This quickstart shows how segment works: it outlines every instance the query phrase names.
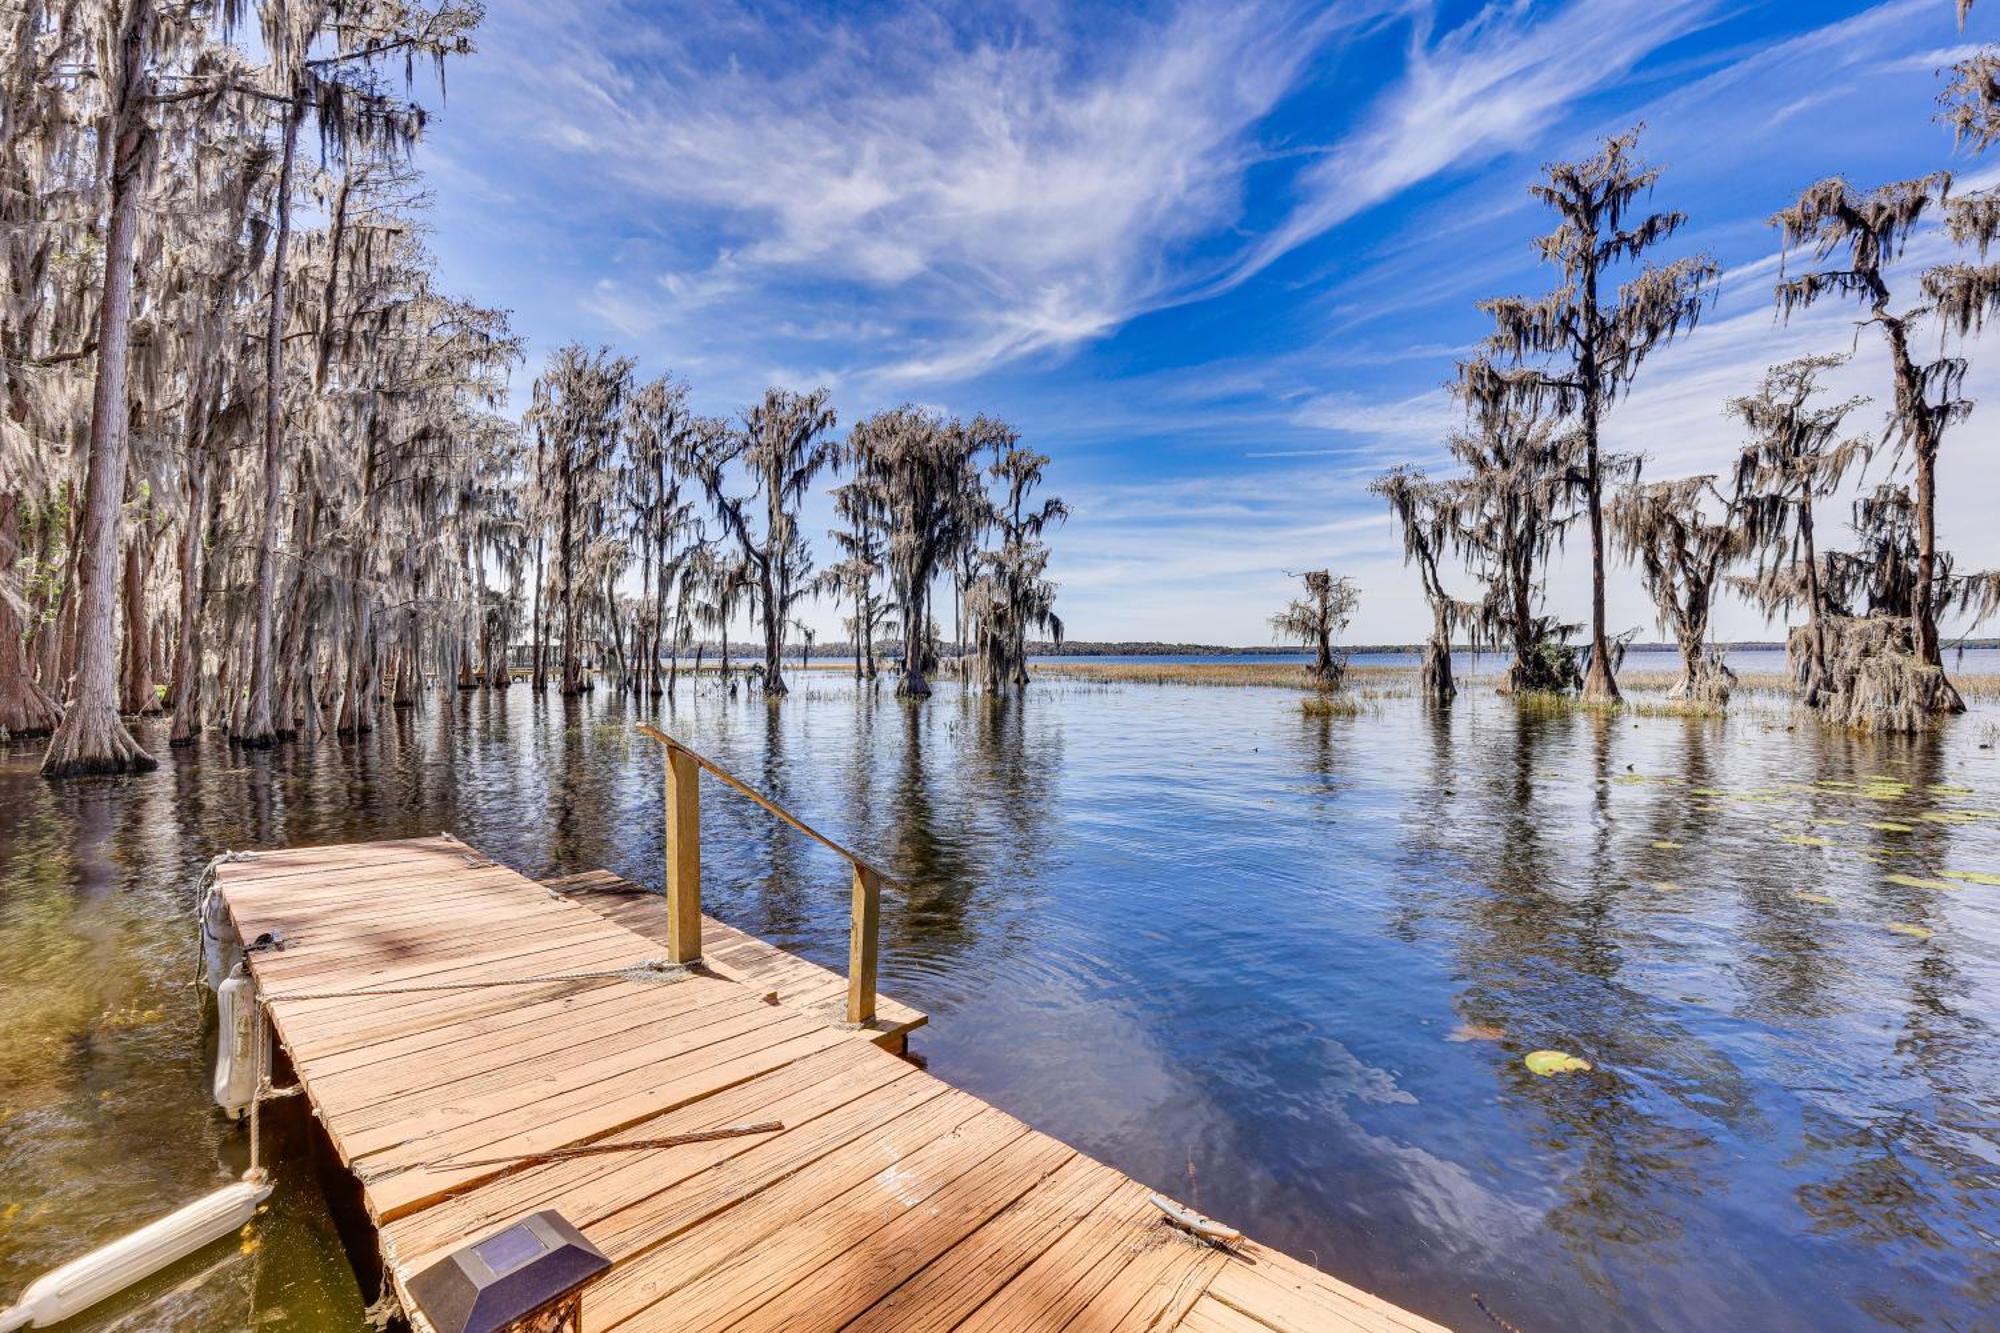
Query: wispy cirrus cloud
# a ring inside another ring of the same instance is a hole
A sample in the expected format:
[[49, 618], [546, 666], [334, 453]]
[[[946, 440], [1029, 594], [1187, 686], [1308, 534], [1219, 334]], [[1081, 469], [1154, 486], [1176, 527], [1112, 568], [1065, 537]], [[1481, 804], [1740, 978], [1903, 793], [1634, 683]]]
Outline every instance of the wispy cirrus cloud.
[[[495, 6], [501, 40], [487, 56], [523, 94], [503, 110], [508, 138], [568, 166], [582, 187], [563, 206], [646, 217], [617, 266], [586, 294], [587, 309], [629, 336], [704, 321], [706, 356], [723, 355], [737, 328], [763, 339], [757, 363], [784, 330], [842, 319], [859, 298], [895, 309], [886, 327], [849, 342], [847, 373], [888, 388], [967, 378], [1027, 356], [1100, 338], [1141, 314], [1236, 285], [1299, 244], [1417, 180], [1518, 144], [1563, 107], [1698, 22], [1716, 0], [1578, 0], [1546, 16], [1524, 4], [1495, 5], [1441, 33], [1427, 4], [1382, 0], [1316, 7], [1279, 1], [1225, 6], [1189, 2], [1163, 16], [1057, 20], [1016, 11], [951, 14], [910, 5], [860, 13], [680, 6]], [[1360, 125], [1323, 152], [1276, 151], [1267, 141], [1268, 119], [1335, 50], [1407, 22], [1407, 61]], [[1247, 226], [1250, 173], [1282, 159], [1297, 203], [1273, 230]]]
[[1021, 20], [992, 28], [955, 27], [934, 11], [907, 6], [873, 18], [783, 15], [782, 50], [744, 30], [746, 15], [641, 14], [627, 6], [509, 10], [509, 76], [536, 93], [522, 103], [521, 134], [587, 164], [616, 195], [674, 221], [671, 249], [700, 274], [624, 272], [596, 300], [608, 312], [645, 304], [670, 320], [684, 309], [675, 281], [713, 290], [724, 273], [729, 310], [787, 310], [792, 321], [811, 322], [858, 290], [894, 298], [897, 328], [856, 348], [879, 359], [874, 375], [902, 382], [962, 377], [1005, 359], [1098, 336], [1139, 311], [1175, 280], [1178, 250], [1237, 218], [1246, 166], [1258, 153], [1254, 130], [1324, 45], [1394, 9], [1389, 5], [1185, 7], [1157, 24], [1121, 18], [1109, 34]]
[[1464, 24], [1439, 34], [1426, 7], [1414, 21], [1402, 77], [1380, 96], [1364, 125], [1294, 181], [1295, 205], [1283, 222], [1254, 245], [1210, 292], [1243, 282], [1303, 243], [1422, 180], [1525, 146], [1576, 100], [1621, 79], [1650, 53], [1705, 24], [1720, 9], [1719, 0], [1575, 0], [1549, 14], [1523, 3], [1489, 5]]

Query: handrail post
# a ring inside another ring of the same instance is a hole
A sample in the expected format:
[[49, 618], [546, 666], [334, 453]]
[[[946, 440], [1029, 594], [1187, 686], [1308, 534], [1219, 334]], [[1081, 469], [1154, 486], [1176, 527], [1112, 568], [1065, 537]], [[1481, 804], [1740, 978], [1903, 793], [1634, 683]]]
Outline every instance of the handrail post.
[[699, 963], [702, 953], [702, 937], [699, 768], [693, 755], [675, 745], [666, 747], [665, 793], [666, 884], [669, 962], [684, 965]]
[[846, 1019], [850, 1024], [863, 1025], [873, 1022], [876, 1012], [876, 983], [880, 894], [880, 878], [871, 868], [857, 861], [852, 866], [851, 928]]

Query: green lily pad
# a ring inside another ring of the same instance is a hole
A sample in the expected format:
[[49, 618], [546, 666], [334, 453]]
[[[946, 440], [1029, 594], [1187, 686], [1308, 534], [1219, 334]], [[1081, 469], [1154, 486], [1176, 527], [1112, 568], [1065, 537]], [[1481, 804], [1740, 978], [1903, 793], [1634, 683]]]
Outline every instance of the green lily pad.
[[1895, 833], [1907, 833], [1915, 831], [1914, 826], [1909, 824], [1887, 821], [1871, 821], [1866, 823], [1865, 827], [1879, 831]]
[[1546, 1077], [1559, 1073], [1577, 1071], [1591, 1071], [1592, 1065], [1587, 1061], [1562, 1051], [1550, 1050], [1537, 1050], [1524, 1056], [1524, 1063], [1529, 1070], [1539, 1076]]

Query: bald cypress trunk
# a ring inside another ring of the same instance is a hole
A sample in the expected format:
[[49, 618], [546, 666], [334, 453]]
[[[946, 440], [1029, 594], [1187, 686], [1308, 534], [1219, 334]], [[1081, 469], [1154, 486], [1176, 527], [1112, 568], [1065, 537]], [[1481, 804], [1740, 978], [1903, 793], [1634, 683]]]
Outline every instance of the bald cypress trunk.
[[291, 225], [291, 195], [298, 134], [305, 107], [300, 101], [287, 108], [276, 200], [276, 224], [273, 241], [272, 278], [265, 347], [265, 391], [263, 409], [263, 496], [253, 590], [254, 616], [249, 694], [244, 725], [234, 739], [251, 746], [269, 746], [277, 740], [273, 695], [277, 532], [282, 500], [282, 454], [283, 335], [286, 316], [286, 267]]
[[122, 708], [126, 713], [139, 714], [159, 711], [159, 701], [151, 671], [150, 626], [145, 607], [146, 558], [147, 534], [143, 518], [134, 528], [125, 542], [123, 563], [124, 641]]
[[74, 590], [78, 621], [76, 690], [51, 741], [41, 770], [45, 776], [149, 770], [158, 766], [125, 729], [117, 710], [117, 602], [115, 585], [128, 457], [129, 405], [127, 383], [136, 245], [143, 174], [153, 135], [142, 104], [148, 86], [144, 37], [151, 20], [152, 0], [129, 0], [118, 42], [117, 94], [110, 122], [112, 145], [109, 219], [104, 242], [104, 273], [98, 321], [98, 361], [88, 445], [88, 466]]
[[[61, 707], [40, 686], [32, 675], [24, 637], [25, 626], [7, 593], [20, 591], [11, 587], [0, 591], [0, 733], [13, 737], [47, 736], [61, 721]], [[19, 497], [11, 492], [0, 492], [0, 580], [10, 579], [19, 555]]]

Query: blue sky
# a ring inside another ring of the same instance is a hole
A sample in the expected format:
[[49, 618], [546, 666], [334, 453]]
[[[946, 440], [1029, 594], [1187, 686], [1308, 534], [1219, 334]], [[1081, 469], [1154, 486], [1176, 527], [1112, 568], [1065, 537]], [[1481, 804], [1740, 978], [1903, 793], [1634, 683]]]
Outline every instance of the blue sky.
[[[1975, 182], [1995, 168], [1960, 156], [1931, 118], [1937, 68], [1967, 43], [2000, 36], [1999, 4], [1958, 33], [1949, 1], [1602, 0], [1485, 5], [1369, 0], [1326, 6], [677, 5], [492, 1], [478, 55], [457, 64], [421, 160], [435, 186], [435, 244], [451, 289], [510, 309], [531, 350], [516, 396], [554, 345], [604, 342], [688, 381], [701, 411], [734, 413], [772, 384], [831, 387], [844, 424], [901, 401], [1003, 416], [1052, 459], [1051, 485], [1075, 510], [1055, 544], [1063, 613], [1076, 637], [1267, 643], [1266, 616], [1289, 595], [1287, 572], [1330, 564], [1364, 585], [1355, 641], [1416, 640], [1429, 621], [1367, 478], [1396, 461], [1441, 466], [1454, 414], [1440, 387], [1485, 328], [1476, 299], [1547, 288], [1527, 242], [1547, 224], [1525, 190], [1544, 161], [1588, 152], [1594, 138], [1645, 121], [1644, 151], [1667, 168], [1655, 202], [1691, 216], [1664, 256], [1706, 249], [1726, 268], [1717, 303], [1695, 335], [1656, 357], [1607, 423], [1607, 444], [1646, 452], [1653, 477], [1724, 470], [1739, 440], [1722, 407], [1778, 359], [1856, 345], [1851, 314], [1835, 309], [1777, 326], [1768, 300], [1779, 257], [1767, 216], [1808, 183], [1838, 171], [1862, 185], [1949, 166]], [[1992, 401], [1945, 445], [1942, 533], [1967, 568], [2000, 563], [2000, 472], [1992, 443], [2000, 401], [2000, 350], [1974, 347], [1969, 392]], [[1865, 335], [1839, 389], [1889, 396], [1876, 341]], [[1636, 576], [1621, 568], [1612, 587], [1613, 628], [1654, 622]], [[1573, 550], [1551, 575], [1551, 603], [1581, 618], [1586, 563]], [[1760, 617], [1734, 602], [1717, 615], [1725, 638], [1764, 635]]]

